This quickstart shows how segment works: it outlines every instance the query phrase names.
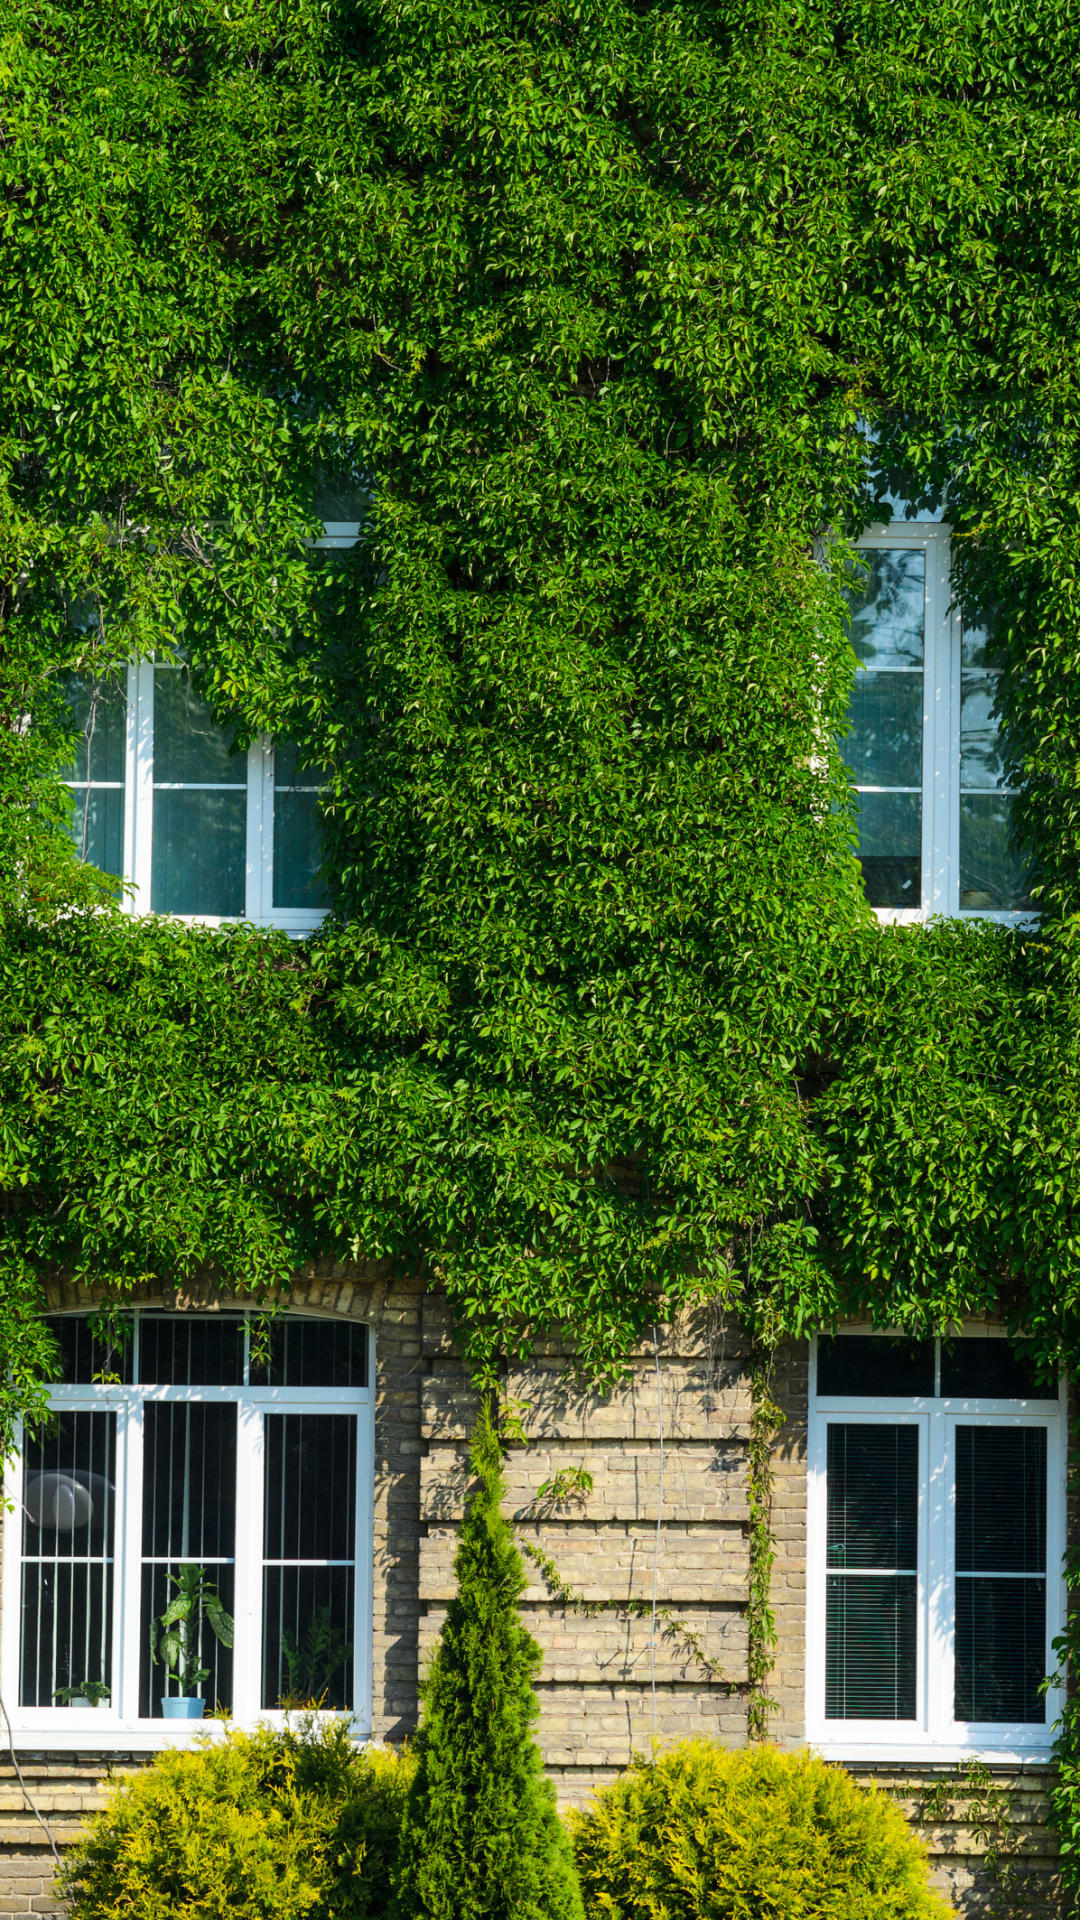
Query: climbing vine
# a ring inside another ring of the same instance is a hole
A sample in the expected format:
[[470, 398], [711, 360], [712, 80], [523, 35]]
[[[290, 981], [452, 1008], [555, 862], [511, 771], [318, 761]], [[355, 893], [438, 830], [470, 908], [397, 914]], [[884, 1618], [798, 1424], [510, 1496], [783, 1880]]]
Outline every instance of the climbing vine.
[[723, 1664], [708, 1654], [703, 1637], [671, 1609], [662, 1605], [654, 1609], [649, 1599], [632, 1597], [616, 1602], [587, 1600], [560, 1572], [557, 1562], [534, 1542], [519, 1535], [518, 1546], [523, 1555], [539, 1572], [550, 1595], [561, 1606], [586, 1618], [594, 1618], [609, 1614], [618, 1619], [655, 1620], [660, 1638], [671, 1641], [684, 1658], [697, 1666], [705, 1678], [714, 1682], [723, 1682]]
[[768, 1695], [768, 1684], [773, 1665], [776, 1642], [775, 1620], [771, 1604], [771, 1574], [775, 1556], [772, 1522], [773, 1473], [772, 1450], [784, 1416], [773, 1395], [772, 1354], [758, 1350], [753, 1356], [750, 1372], [752, 1396], [751, 1427], [748, 1454], [749, 1560], [747, 1620], [748, 1642], [748, 1729], [751, 1739], [767, 1739], [769, 1716], [775, 1704]]
[[[316, 1252], [418, 1265], [452, 1299], [471, 1364], [488, 1381], [545, 1326], [572, 1330], [586, 1374], [608, 1377], [656, 1322], [705, 1297], [796, 1336], [851, 1313], [915, 1330], [994, 1310], [1051, 1366], [1077, 1353], [1080, 1316], [1080, 803], [1080, 368], [1074, 348], [1080, 258], [1079, 23], [1074, 10], [1022, 0], [734, 0], [732, 4], [416, 0], [8, 0], [0, 41], [0, 1430], [39, 1407], [52, 1349], [37, 1317], [44, 1280], [62, 1273], [122, 1299], [146, 1280], [273, 1292]], [[853, 674], [843, 592], [846, 544], [898, 499], [949, 512], [957, 602], [1002, 660], [1008, 767], [1044, 915], [1036, 931], [970, 924], [879, 928], [863, 902], [838, 748]], [[241, 746], [258, 731], [297, 741], [324, 767], [332, 920], [306, 947], [265, 931], [166, 926], [119, 911], [113, 887], [75, 860], [62, 789], [67, 678], [178, 650]], [[756, 1686], [768, 1673], [767, 1485], [760, 1451], [753, 1487]], [[364, 530], [353, 552], [318, 555], [309, 542], [343, 499]]]

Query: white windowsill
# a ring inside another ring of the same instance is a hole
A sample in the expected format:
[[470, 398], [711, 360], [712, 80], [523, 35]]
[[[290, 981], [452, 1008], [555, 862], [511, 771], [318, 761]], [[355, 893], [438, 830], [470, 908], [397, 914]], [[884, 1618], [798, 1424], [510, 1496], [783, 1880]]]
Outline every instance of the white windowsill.
[[973, 1761], [1000, 1766], [1049, 1765], [1052, 1757], [1050, 1741], [1044, 1728], [1040, 1745], [1001, 1747], [985, 1742], [947, 1744], [915, 1743], [893, 1746], [883, 1743], [864, 1743], [808, 1738], [807, 1745], [827, 1760], [845, 1764], [864, 1763], [879, 1766], [947, 1766]]
[[[14, 1723], [12, 1729], [14, 1745], [19, 1750], [70, 1752], [154, 1752], [191, 1745], [198, 1735], [222, 1738], [227, 1730], [253, 1731], [253, 1725], [284, 1726], [288, 1717], [284, 1712], [265, 1712], [252, 1726], [211, 1716], [199, 1721], [142, 1721], [124, 1726], [97, 1710], [80, 1711], [61, 1709], [45, 1713], [34, 1725]], [[354, 1737], [358, 1743], [371, 1739], [370, 1730], [354, 1719]], [[317, 1715], [321, 1719], [334, 1720], [343, 1716], [331, 1713]]]
[[880, 925], [928, 924], [932, 921], [965, 922], [991, 922], [1021, 929], [1037, 930], [1041, 923], [1041, 915], [1036, 913], [1000, 910], [966, 910], [951, 914], [928, 908], [872, 908], [874, 915]]

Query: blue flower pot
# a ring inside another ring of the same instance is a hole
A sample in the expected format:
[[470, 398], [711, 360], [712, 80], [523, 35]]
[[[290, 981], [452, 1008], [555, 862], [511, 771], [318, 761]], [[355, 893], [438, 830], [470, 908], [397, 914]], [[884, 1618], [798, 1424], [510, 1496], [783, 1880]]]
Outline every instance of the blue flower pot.
[[193, 1721], [203, 1719], [205, 1703], [202, 1698], [191, 1696], [165, 1696], [160, 1700], [163, 1718]]

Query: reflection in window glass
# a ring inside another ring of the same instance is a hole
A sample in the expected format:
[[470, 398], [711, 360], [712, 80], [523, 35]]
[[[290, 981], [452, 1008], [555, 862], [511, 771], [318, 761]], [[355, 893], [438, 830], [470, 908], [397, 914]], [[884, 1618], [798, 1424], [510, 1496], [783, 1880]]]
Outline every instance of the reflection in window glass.
[[217, 724], [206, 702], [193, 686], [187, 668], [156, 668], [154, 675], [154, 736], [153, 759], [154, 810], [151, 879], [152, 911], [230, 917], [242, 917], [246, 902], [247, 756], [232, 751], [232, 734]]
[[316, 909], [328, 906], [328, 897], [320, 873], [322, 838], [319, 792], [327, 777], [323, 767], [300, 765], [296, 745], [281, 741], [274, 749], [273, 898], [274, 909]]
[[922, 757], [925, 651], [925, 556], [922, 551], [896, 548], [870, 550], [859, 554], [860, 579], [849, 595], [851, 644], [860, 663], [853, 686], [850, 730], [840, 746], [857, 790], [858, 851], [870, 904], [885, 907], [920, 907], [922, 896]]
[[44, 1437], [28, 1436], [25, 1443], [22, 1542], [20, 1704], [51, 1708], [56, 1691], [88, 1682], [111, 1684], [115, 1497], [116, 1416], [113, 1412], [63, 1411]]
[[69, 675], [65, 683], [65, 694], [75, 734], [71, 761], [61, 770], [61, 778], [73, 794], [72, 833], [81, 858], [103, 871], [118, 876], [122, 874], [124, 849], [126, 726], [126, 676], [122, 672], [101, 680], [89, 675]]
[[999, 672], [991, 645], [984, 631], [966, 629], [962, 643], [960, 757], [960, 911], [994, 911], [1023, 910], [1031, 905], [1026, 861], [1012, 844], [1012, 796], [1005, 790], [1001, 727], [996, 711]]
[[918, 907], [921, 899], [922, 837], [922, 797], [916, 793], [884, 793], [859, 791], [856, 796], [856, 815], [859, 839], [859, 856], [869, 905], [888, 907], [903, 906]]

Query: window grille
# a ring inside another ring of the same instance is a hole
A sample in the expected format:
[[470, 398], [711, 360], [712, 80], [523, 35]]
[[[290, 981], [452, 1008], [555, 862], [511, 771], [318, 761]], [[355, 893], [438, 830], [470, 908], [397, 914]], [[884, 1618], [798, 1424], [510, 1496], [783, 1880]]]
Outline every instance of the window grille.
[[[3, 1578], [3, 1686], [18, 1738], [101, 1745], [157, 1745], [181, 1724], [165, 1717], [162, 1701], [182, 1689], [245, 1725], [301, 1702], [352, 1714], [361, 1732], [370, 1725], [369, 1689], [372, 1453], [369, 1333], [362, 1325], [289, 1315], [259, 1323], [247, 1314], [181, 1315], [140, 1311], [131, 1316], [117, 1345], [103, 1346], [85, 1315], [55, 1319], [64, 1377], [50, 1392], [56, 1420], [38, 1435], [27, 1435], [9, 1478]], [[207, 1677], [184, 1690], [153, 1656], [160, 1621], [184, 1568], [199, 1567], [234, 1626], [231, 1646], [204, 1617], [190, 1650]], [[65, 1704], [85, 1684], [110, 1696], [97, 1708]]]

